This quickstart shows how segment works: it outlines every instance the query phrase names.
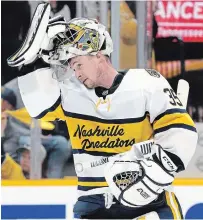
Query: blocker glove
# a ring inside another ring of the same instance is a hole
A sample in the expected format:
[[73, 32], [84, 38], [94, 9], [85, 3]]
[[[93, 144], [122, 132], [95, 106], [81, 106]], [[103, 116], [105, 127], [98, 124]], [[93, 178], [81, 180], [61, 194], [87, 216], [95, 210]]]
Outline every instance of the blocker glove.
[[47, 3], [42, 3], [38, 5], [33, 17], [31, 24], [26, 37], [20, 49], [7, 59], [8, 66], [15, 67], [29, 64], [36, 60], [38, 57], [42, 57], [45, 62], [49, 63], [49, 59], [51, 51], [53, 51], [54, 47], [54, 40], [57, 34], [65, 31], [66, 26], [66, 22], [64, 17], [60, 16], [54, 17], [56, 18], [49, 19], [50, 15], [50, 5]]

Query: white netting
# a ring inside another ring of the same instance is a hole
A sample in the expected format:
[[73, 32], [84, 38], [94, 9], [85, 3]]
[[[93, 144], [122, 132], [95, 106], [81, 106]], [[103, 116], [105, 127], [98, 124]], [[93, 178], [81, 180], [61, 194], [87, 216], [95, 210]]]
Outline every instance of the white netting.
[[140, 171], [129, 171], [123, 172], [118, 174], [113, 177], [113, 181], [115, 182], [117, 186], [120, 190], [124, 190], [125, 189], [130, 185], [137, 182], [139, 177], [142, 176], [142, 169], [138, 170]]

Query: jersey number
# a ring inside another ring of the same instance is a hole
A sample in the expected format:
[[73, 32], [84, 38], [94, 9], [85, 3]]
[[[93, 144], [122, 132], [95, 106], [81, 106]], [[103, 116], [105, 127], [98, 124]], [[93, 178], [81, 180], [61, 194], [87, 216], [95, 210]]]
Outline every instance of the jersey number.
[[163, 91], [168, 94], [170, 99], [171, 99], [170, 104], [174, 105], [172, 106], [178, 106], [176, 105], [180, 106], [183, 106], [180, 100], [177, 96], [173, 90], [173, 89], [166, 88], [165, 87]]

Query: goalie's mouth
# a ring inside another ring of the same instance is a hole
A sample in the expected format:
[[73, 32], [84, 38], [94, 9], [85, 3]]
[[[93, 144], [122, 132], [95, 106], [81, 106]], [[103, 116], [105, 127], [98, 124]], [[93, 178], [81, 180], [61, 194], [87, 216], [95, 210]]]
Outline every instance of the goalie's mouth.
[[82, 83], [83, 83], [84, 85], [87, 80], [87, 77], [85, 80], [84, 79]]

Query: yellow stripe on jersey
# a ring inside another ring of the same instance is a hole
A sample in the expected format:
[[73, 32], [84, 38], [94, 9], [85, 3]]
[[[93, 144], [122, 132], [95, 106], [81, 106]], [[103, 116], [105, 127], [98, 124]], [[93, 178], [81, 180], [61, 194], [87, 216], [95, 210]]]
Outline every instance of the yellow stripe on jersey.
[[82, 191], [92, 189], [98, 187], [108, 187], [108, 185], [105, 178], [103, 177], [78, 177], [78, 186], [80, 186], [80, 190], [84, 190]]
[[194, 127], [195, 126], [193, 121], [189, 115], [188, 113], [175, 112], [173, 113], [165, 114], [157, 120], [154, 121], [153, 126], [154, 130], [155, 130], [168, 126], [175, 124], [182, 124]]
[[170, 192], [166, 192], [165, 195], [166, 195], [166, 199], [167, 203], [171, 210], [173, 215], [174, 219], [182, 219], [181, 216], [179, 208], [175, 198], [174, 194]]
[[131, 146], [136, 143], [148, 140], [151, 136], [153, 132], [151, 125], [147, 116], [146, 115], [138, 119], [125, 119], [105, 120], [95, 117], [76, 114], [70, 113], [65, 113], [67, 117], [66, 118], [67, 121], [73, 150], [85, 150], [88, 154], [88, 151], [93, 151], [111, 153], [121, 153], [130, 150]]
[[40, 120], [45, 121], [53, 121], [57, 119], [65, 120], [64, 114], [61, 104], [53, 111], [46, 110], [49, 111], [44, 115], [40, 117], [40, 115], [36, 118], [40, 118]]
[[182, 124], [180, 123], [192, 126], [194, 126], [194, 122], [193, 121], [187, 113], [174, 113], [172, 114], [166, 115], [162, 117], [162, 118], [157, 121], [154, 122], [154, 129], [158, 129], [172, 124]]
[[144, 214], [143, 216], [136, 218], [138, 220], [146, 220], [146, 216]]
[[100, 186], [101, 187], [108, 187], [108, 186], [107, 182], [83, 182], [79, 181], [78, 184], [78, 185], [83, 186], [96, 187]]
[[175, 195], [176, 194], [172, 193], [171, 192], [172, 200], [176, 209], [177, 214], [179, 219], [182, 219], [182, 215], [180, 209], [178, 205], [177, 200], [175, 197]]

